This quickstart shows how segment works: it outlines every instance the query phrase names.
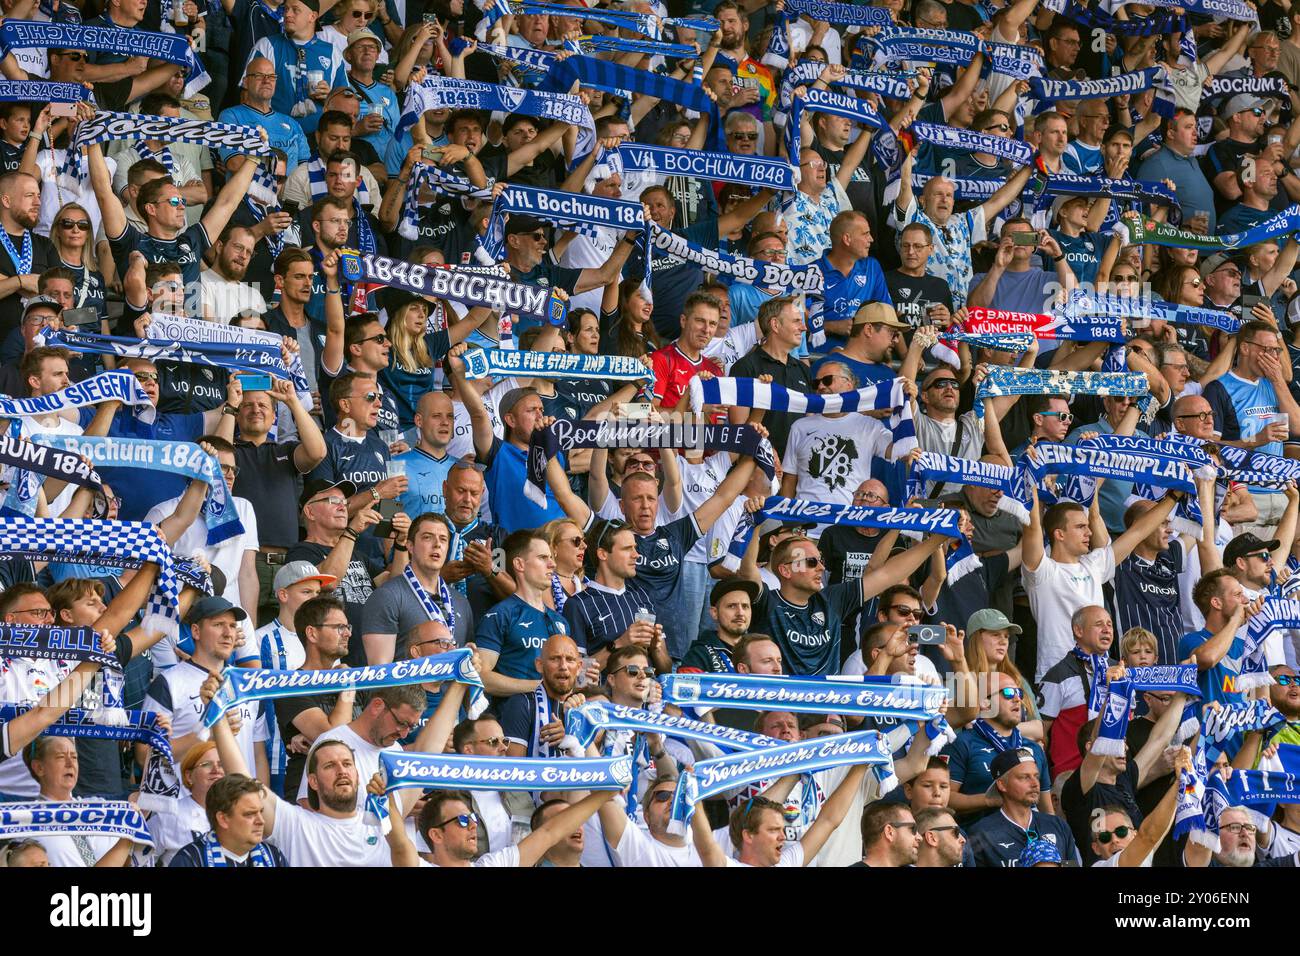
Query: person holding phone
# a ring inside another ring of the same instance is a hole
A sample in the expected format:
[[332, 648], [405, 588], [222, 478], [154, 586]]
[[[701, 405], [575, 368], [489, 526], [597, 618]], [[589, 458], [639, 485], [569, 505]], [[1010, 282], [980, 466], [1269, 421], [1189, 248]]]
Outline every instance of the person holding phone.
[[[1028, 218], [1016, 217], [1003, 225], [995, 259], [988, 272], [974, 277], [967, 305], [1036, 314], [1049, 311], [1056, 296], [1049, 290], [1058, 289], [1067, 292], [1077, 286], [1078, 282], [1058, 242], [1045, 230], [1036, 230]], [[1042, 252], [1054, 265], [1054, 274], [1033, 264], [1035, 252]]]

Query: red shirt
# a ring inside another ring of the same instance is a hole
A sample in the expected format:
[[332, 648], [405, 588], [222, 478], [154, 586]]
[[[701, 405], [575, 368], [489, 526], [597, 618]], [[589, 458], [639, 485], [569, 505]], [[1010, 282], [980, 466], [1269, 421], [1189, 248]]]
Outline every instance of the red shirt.
[[702, 356], [699, 362], [693, 362], [679, 350], [674, 342], [659, 349], [652, 354], [652, 363], [655, 379], [653, 391], [659, 408], [672, 411], [688, 389], [690, 380], [703, 370], [720, 377], [724, 376], [721, 367], [712, 359]]

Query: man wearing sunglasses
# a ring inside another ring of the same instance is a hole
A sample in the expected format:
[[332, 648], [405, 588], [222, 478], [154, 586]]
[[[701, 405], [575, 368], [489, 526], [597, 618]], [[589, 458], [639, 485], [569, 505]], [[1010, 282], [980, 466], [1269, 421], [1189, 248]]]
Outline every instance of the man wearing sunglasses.
[[357, 488], [349, 502], [349, 511], [354, 513], [385, 500], [396, 499], [407, 490], [408, 481], [404, 474], [389, 477], [390, 446], [381, 436], [379, 420], [382, 401], [380, 387], [370, 374], [350, 371], [340, 375], [330, 384], [328, 403], [335, 410], [336, 422], [325, 434], [326, 457], [311, 473], [312, 477], [335, 483], [348, 482]]
[[1151, 867], [1153, 856], [1171, 829], [1182, 791], [1181, 772], [1191, 768], [1192, 762], [1190, 751], [1185, 747], [1180, 747], [1171, 759], [1173, 782], [1165, 788], [1163, 797], [1153, 810], [1143, 818], [1141, 828], [1135, 826], [1127, 810], [1117, 805], [1099, 807], [1091, 813], [1091, 837], [1088, 847], [1095, 859], [1090, 865], [1096, 867]]
[[968, 827], [1002, 806], [1000, 797], [989, 793], [993, 778], [991, 767], [996, 755], [1008, 749], [1023, 748], [1031, 754], [1038, 771], [1041, 796], [1037, 805], [1040, 812], [1051, 813], [1051, 782], [1045, 753], [1038, 743], [1024, 738], [1018, 728], [1026, 716], [1022, 689], [1014, 676], [994, 671], [989, 677], [991, 683], [989, 696], [982, 704], [981, 715], [969, 726], [958, 733], [956, 740], [945, 749], [953, 787], [948, 802], [963, 826]]
[[[1266, 126], [1266, 113], [1274, 105], [1274, 101], [1261, 98], [1249, 93], [1239, 93], [1226, 99], [1219, 108], [1218, 115], [1227, 127], [1227, 135], [1215, 141], [1201, 159], [1201, 167], [1207, 180], [1211, 181], [1221, 208], [1224, 200], [1230, 202], [1239, 199], [1241, 194], [1236, 174], [1246, 157], [1262, 154], [1264, 146], [1262, 136]], [[1297, 132], [1294, 127], [1287, 136]]]
[[[950, 366], [940, 364], [924, 377], [917, 399], [923, 408], [915, 416], [918, 445], [924, 451], [976, 460], [981, 457], [984, 443], [982, 421], [973, 410], [958, 416], [957, 411], [960, 404], [960, 383]], [[963, 486], [956, 483], [947, 483], [936, 487], [927, 494], [932, 497], [959, 492]]]

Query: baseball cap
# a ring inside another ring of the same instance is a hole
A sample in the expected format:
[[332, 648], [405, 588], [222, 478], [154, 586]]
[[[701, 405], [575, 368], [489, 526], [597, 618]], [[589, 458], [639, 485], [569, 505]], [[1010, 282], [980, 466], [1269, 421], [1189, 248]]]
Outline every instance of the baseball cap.
[[273, 590], [277, 591], [307, 580], [314, 580], [319, 581], [323, 589], [333, 588], [338, 582], [338, 578], [332, 575], [324, 574], [311, 562], [304, 560], [298, 560], [289, 562], [280, 567], [273, 578]]
[[244, 610], [218, 595], [204, 597], [193, 604], [185, 619], [186, 623], [193, 624], [205, 619], [227, 612], [233, 612], [237, 621], [245, 621], [248, 616]]
[[346, 49], [361, 41], [366, 40], [370, 40], [376, 43], [382, 52], [383, 45], [379, 38], [374, 32], [367, 28], [360, 28], [347, 35]]
[[1236, 260], [1231, 256], [1222, 252], [1218, 252], [1206, 257], [1198, 266], [1198, 272], [1202, 279], [1207, 277], [1226, 265], [1236, 265]]
[[1019, 857], [1019, 867], [1024, 868], [1046, 863], [1062, 864], [1062, 859], [1059, 848], [1053, 841], [1043, 838], [1031, 840], [1026, 846]]
[[766, 518], [758, 527], [756, 532], [761, 538], [778, 531], [786, 531], [805, 532], [817, 526], [815, 522], [798, 522], [784, 521], [778, 518]]
[[1022, 628], [1008, 619], [1002, 611], [994, 608], [986, 608], [975, 612], [969, 617], [965, 631], [969, 635], [981, 630], [1007, 630], [1014, 635], [1022, 634]]
[[1067, 195], [1063, 195], [1055, 198], [1052, 203], [1050, 210], [1049, 217], [1051, 220], [1055, 220], [1062, 208], [1067, 204], [1074, 201], [1082, 202], [1086, 204], [1090, 202], [1090, 197], [1085, 196]]
[[534, 231], [547, 228], [548, 224], [535, 217], [527, 215], [511, 215], [504, 227], [504, 235], [507, 236]]
[[340, 490], [348, 499], [356, 493], [356, 486], [352, 482], [346, 481], [333, 482], [326, 479], [312, 479], [304, 482], [304, 488], [299, 500], [301, 507], [324, 491], [336, 488]]
[[503, 416], [511, 412], [518, 402], [528, 397], [539, 394], [535, 388], [529, 387], [513, 388], [506, 392], [498, 402], [498, 414]]
[[320, 7], [319, 0], [300, 0], [301, 3], [309, 9], [318, 14], [320, 13]]
[[1223, 554], [1223, 563], [1224, 567], [1231, 569], [1237, 559], [1262, 550], [1274, 551], [1279, 545], [1281, 540], [1275, 539], [1267, 541], [1261, 539], [1252, 533], [1247, 532], [1234, 537], [1225, 548]]
[[24, 304], [22, 315], [23, 319], [33, 309], [39, 306], [45, 306], [51, 308], [58, 316], [62, 311], [62, 306], [59, 301], [50, 296], [42, 295], [36, 295], [28, 299]]
[[717, 582], [711, 590], [709, 600], [711, 606], [716, 606], [723, 597], [732, 592], [740, 590], [745, 592], [749, 597], [751, 604], [757, 601], [759, 590], [759, 585], [753, 581], [734, 576]]
[[861, 306], [854, 315], [852, 322], [854, 328], [866, 324], [883, 324], [891, 327], [903, 329], [911, 329], [910, 325], [900, 321], [893, 306], [883, 302], [871, 302]]
[[1267, 110], [1272, 104], [1271, 100], [1255, 96], [1249, 93], [1240, 93], [1228, 99], [1220, 109], [1219, 116], [1225, 120], [1242, 111], [1258, 108]]
[[990, 765], [990, 772], [993, 780], [985, 792], [986, 796], [996, 797], [1000, 796], [999, 792], [996, 787], [997, 780], [1014, 768], [1025, 763], [1034, 764], [1035, 760], [1032, 751], [1025, 747], [1006, 749], [996, 755]]

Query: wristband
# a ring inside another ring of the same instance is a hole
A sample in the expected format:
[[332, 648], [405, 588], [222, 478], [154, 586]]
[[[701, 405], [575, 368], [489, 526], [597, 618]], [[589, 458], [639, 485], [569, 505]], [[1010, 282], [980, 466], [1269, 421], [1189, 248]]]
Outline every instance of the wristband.
[[376, 488], [370, 488], [370, 493], [374, 502], [378, 503], [382, 499]]
[[357, 532], [349, 527], [347, 527], [342, 534], [342, 536], [354, 542], [358, 541], [358, 536]]
[[222, 409], [222, 415], [238, 416], [238, 409], [228, 404], [225, 404]]
[[341, 287], [333, 289], [326, 288], [324, 292], [328, 295], [336, 295], [341, 293]]
[[1054, 263], [1059, 263], [1065, 260], [1066, 257], [1062, 254], [1057, 256], [1051, 257]]
[[392, 546], [394, 551], [408, 552], [408, 547], [405, 545], [396, 543]]

